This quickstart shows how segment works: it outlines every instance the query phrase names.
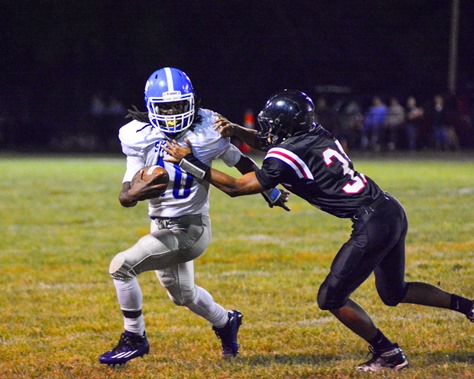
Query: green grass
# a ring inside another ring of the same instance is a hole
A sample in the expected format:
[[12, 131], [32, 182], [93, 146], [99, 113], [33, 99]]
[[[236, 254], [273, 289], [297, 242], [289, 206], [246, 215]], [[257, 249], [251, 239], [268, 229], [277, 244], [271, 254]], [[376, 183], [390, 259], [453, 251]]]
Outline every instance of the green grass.
[[[319, 310], [315, 300], [318, 287], [327, 273], [334, 254], [350, 234], [350, 222], [326, 215], [294, 196], [290, 196], [291, 213], [269, 208], [260, 196], [232, 199], [215, 189], [211, 189], [211, 214], [213, 225], [213, 240], [207, 252], [195, 262], [196, 283], [210, 291], [216, 301], [229, 309], [236, 308], [245, 313], [240, 335], [241, 357], [232, 363], [221, 361], [219, 342], [206, 322], [185, 309], [172, 304], [152, 272], [144, 273], [139, 278], [144, 295], [144, 310], [151, 347], [150, 355], [114, 370], [98, 364], [97, 357], [116, 343], [123, 326], [112, 283], [107, 272], [110, 259], [118, 252], [128, 247], [149, 229], [145, 203], [129, 210], [119, 206], [117, 196], [125, 166], [124, 157], [97, 158], [0, 156], [1, 189], [0, 214], [0, 305], [0, 378], [364, 378], [369, 376], [354, 371], [354, 366], [366, 358], [367, 345], [333, 319], [329, 313]], [[474, 259], [474, 165], [471, 157], [446, 161], [419, 158], [396, 160], [361, 157], [355, 160], [357, 169], [376, 180], [383, 188], [397, 197], [405, 207], [411, 224], [407, 244], [407, 279], [426, 281], [468, 297], [473, 297]], [[407, 305], [389, 309], [377, 298], [372, 277], [352, 295], [372, 315], [378, 326], [405, 350], [412, 367], [401, 374], [383, 373], [377, 377], [417, 378], [474, 378], [474, 327], [462, 315], [444, 310]]]

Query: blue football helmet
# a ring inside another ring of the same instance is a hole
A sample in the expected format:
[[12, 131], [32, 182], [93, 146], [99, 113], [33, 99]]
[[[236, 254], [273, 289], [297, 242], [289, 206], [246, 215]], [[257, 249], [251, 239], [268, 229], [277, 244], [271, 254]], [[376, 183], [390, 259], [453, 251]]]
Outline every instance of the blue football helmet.
[[149, 119], [152, 124], [166, 134], [176, 134], [185, 130], [191, 126], [193, 122], [195, 113], [195, 93], [191, 82], [188, 76], [182, 71], [178, 69], [170, 67], [165, 67], [154, 72], [149, 78], [146, 83], [145, 90], [145, 100], [148, 112]]

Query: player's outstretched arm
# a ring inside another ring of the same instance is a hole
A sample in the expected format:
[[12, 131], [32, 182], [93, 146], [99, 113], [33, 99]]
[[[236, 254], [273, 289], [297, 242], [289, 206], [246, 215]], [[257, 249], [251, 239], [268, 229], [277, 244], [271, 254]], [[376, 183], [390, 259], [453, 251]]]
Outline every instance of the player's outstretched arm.
[[175, 141], [167, 140], [167, 146], [163, 146], [163, 149], [172, 156], [164, 159], [179, 164], [183, 169], [200, 179], [205, 179], [218, 188], [232, 197], [260, 193], [265, 191], [256, 178], [255, 171], [250, 172], [237, 179], [222, 172], [212, 168], [204, 164], [195, 157], [192, 153], [192, 148], [189, 141], [185, 139], [187, 146], [181, 146]]
[[266, 190], [261, 186], [256, 177], [255, 172], [250, 172], [238, 178], [232, 177], [218, 170], [211, 168], [206, 178], [210, 183], [233, 198], [234, 197], [262, 193]]
[[239, 161], [235, 164], [235, 168], [242, 174], [245, 174], [249, 172], [255, 171], [259, 169], [258, 165], [249, 157], [245, 155], [242, 155]]
[[[289, 193], [286, 191], [275, 187], [270, 189], [262, 191], [262, 196], [270, 207], [271, 208], [275, 207], [274, 206], [283, 208], [287, 211], [290, 211], [286, 204], [287, 200], [288, 202]], [[234, 166], [243, 174], [245, 174], [259, 169], [258, 165], [250, 158], [245, 155], [242, 155], [240, 161]]]
[[276, 206], [281, 207], [287, 211], [291, 211], [286, 204], [288, 200], [289, 192], [275, 188], [266, 190], [261, 186], [256, 177], [255, 172], [258, 168], [255, 162], [244, 155], [236, 166], [242, 173], [248, 173], [238, 179], [234, 178], [217, 170], [213, 169], [199, 161], [192, 153], [192, 148], [189, 140], [185, 139], [186, 147], [181, 146], [174, 140], [167, 140], [167, 146], [162, 147], [171, 157], [164, 160], [177, 163], [186, 171], [198, 178], [206, 180], [224, 192], [233, 197], [252, 194], [261, 193], [270, 207]]
[[214, 124], [214, 129], [218, 131], [222, 137], [229, 137], [236, 136], [244, 142], [252, 147], [257, 148], [259, 147], [258, 142], [258, 133], [255, 129], [246, 128], [238, 124], [232, 122], [216, 112], [217, 119]]

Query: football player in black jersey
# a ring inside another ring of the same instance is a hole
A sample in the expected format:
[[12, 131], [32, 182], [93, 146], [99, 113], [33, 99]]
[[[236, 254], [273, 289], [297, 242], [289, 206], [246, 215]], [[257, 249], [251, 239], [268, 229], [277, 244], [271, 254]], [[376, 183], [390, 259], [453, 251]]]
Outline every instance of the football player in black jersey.
[[281, 184], [288, 190], [324, 211], [337, 217], [352, 219], [352, 232], [348, 241], [342, 245], [331, 266], [329, 273], [319, 289], [317, 300], [320, 308], [329, 311], [348, 328], [368, 342], [373, 358], [357, 366], [360, 371], [400, 370], [408, 366], [408, 361], [399, 346], [388, 339], [375, 325], [364, 309], [349, 297], [373, 272], [379, 296], [386, 305], [395, 306], [401, 303], [411, 303], [454, 310], [466, 315], [469, 320], [474, 322], [474, 301], [445, 291], [428, 283], [405, 281], [405, 240], [408, 226], [406, 214], [401, 204], [392, 196], [384, 191], [370, 178], [355, 170], [352, 162], [336, 139], [315, 120], [314, 103], [305, 93], [293, 90], [285, 90], [272, 96], [258, 116], [259, 130], [246, 129], [221, 117], [215, 126], [223, 136], [237, 136], [250, 145], [267, 151], [261, 169], [236, 179], [203, 164], [193, 156], [191, 146], [180, 146], [174, 141], [169, 141], [167, 150], [182, 167], [195, 176], [205, 179], [232, 197], [259, 193]]

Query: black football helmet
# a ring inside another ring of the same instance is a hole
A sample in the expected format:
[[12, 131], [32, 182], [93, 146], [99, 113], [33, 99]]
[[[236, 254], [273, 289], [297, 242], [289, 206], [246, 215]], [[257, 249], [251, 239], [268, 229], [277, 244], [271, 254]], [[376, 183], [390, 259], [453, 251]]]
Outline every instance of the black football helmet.
[[284, 90], [273, 95], [266, 103], [265, 107], [258, 115], [258, 119], [261, 147], [271, 147], [284, 141], [298, 132], [311, 129], [309, 128], [315, 124], [315, 107], [311, 98], [301, 91], [295, 90]]

